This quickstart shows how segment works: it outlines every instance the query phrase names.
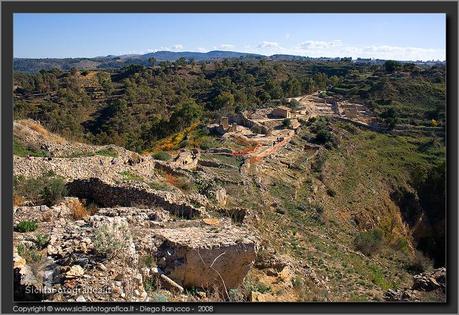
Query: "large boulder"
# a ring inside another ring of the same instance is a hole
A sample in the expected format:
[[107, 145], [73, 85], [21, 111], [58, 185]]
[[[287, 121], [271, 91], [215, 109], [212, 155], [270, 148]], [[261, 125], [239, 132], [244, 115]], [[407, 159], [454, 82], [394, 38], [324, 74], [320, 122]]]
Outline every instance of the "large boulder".
[[200, 151], [196, 149], [194, 149], [190, 151], [183, 149], [181, 149], [177, 157], [169, 164], [173, 168], [177, 168], [187, 170], [194, 170], [196, 167], [200, 157]]
[[158, 266], [167, 276], [184, 287], [192, 287], [226, 289], [238, 287], [255, 261], [257, 244], [255, 237], [243, 228], [228, 225], [221, 227], [210, 226], [200, 227], [190, 227], [175, 229], [160, 229], [154, 232], [157, 246], [156, 258]]

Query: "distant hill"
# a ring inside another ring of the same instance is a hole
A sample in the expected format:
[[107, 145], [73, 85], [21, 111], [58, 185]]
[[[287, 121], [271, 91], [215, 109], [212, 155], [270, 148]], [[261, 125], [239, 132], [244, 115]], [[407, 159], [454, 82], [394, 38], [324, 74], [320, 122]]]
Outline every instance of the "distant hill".
[[192, 59], [197, 61], [214, 60], [230, 58], [257, 59], [266, 58], [266, 56], [257, 54], [228, 51], [211, 51], [206, 53], [198, 52], [184, 52], [158, 51], [157, 52], [140, 55], [127, 55], [115, 56], [111, 55], [107, 56], [91, 58], [45, 58], [41, 59], [23, 58], [14, 58], [13, 67], [15, 71], [28, 72], [35, 72], [43, 69], [48, 70], [53, 68], [57, 68], [63, 70], [68, 70], [74, 67], [80, 69], [97, 69], [120, 68], [127, 65], [132, 64], [149, 65], [149, 58], [154, 58], [158, 61], [174, 61], [180, 58], [184, 58], [188, 60]]
[[146, 59], [153, 57], [160, 61], [172, 61], [176, 60], [180, 58], [192, 59], [197, 61], [212, 60], [230, 58], [260, 58], [267, 57], [262, 55], [249, 53], [245, 53], [229, 51], [211, 51], [206, 53], [196, 52], [181, 52], [161, 51], [157, 51], [159, 52], [150, 53], [140, 56]]
[[[13, 63], [13, 67], [14, 71], [23, 72], [37, 72], [43, 69], [48, 70], [55, 68], [67, 71], [74, 68], [89, 70], [98, 69], [117, 69], [130, 64], [149, 65], [149, 59], [154, 58], [158, 61], [174, 61], [180, 58], [184, 58], [190, 60], [200, 61], [226, 59], [253, 59], [255, 60], [264, 58], [276, 61], [321, 61], [325, 62], [330, 61], [338, 61], [342, 58], [336, 57], [332, 58], [328, 57], [324, 57], [316, 58], [303, 56], [282, 54], [277, 54], [270, 56], [265, 55], [241, 52], [216, 50], [207, 52], [194, 52], [186, 51], [182, 52], [164, 51], [160, 51], [144, 54], [129, 54], [116, 56], [112, 55], [89, 58], [44, 58], [40, 59], [34, 58], [14, 58]], [[359, 63], [383, 64], [385, 60], [379, 59], [364, 59], [358, 58], [353, 61]], [[444, 64], [444, 62], [436, 61], [414, 61], [415, 64], [431, 66], [437, 64]], [[399, 61], [405, 63], [410, 61]]]

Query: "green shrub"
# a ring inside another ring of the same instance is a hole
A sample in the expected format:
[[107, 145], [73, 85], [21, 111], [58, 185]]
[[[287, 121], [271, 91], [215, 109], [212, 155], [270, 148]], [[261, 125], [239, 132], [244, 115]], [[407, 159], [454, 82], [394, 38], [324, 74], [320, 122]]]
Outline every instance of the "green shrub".
[[47, 156], [47, 152], [46, 152], [42, 150], [37, 150], [30, 147], [26, 146], [17, 140], [13, 138], [13, 154], [22, 157], [32, 156], [33, 157], [43, 157]]
[[317, 203], [313, 203], [309, 205], [309, 208], [316, 212], [318, 214], [322, 215], [324, 212], [324, 208], [321, 204]]
[[67, 191], [64, 180], [60, 177], [53, 177], [48, 181], [47, 185], [44, 186], [42, 191], [41, 193], [41, 197], [45, 205], [51, 206], [56, 204], [62, 200], [63, 198], [67, 193]]
[[148, 292], [152, 292], [156, 290], [157, 290], [158, 286], [157, 280], [154, 278], [146, 278], [143, 283], [145, 291]]
[[329, 143], [333, 141], [333, 135], [329, 130], [325, 129], [319, 129], [314, 139], [315, 143], [320, 144], [325, 144]]
[[291, 99], [291, 101], [289, 102], [287, 102], [287, 106], [293, 109], [297, 109], [300, 108], [301, 105], [299, 101], [295, 99]]
[[67, 193], [64, 180], [50, 171], [38, 177], [26, 178], [22, 176], [14, 176], [13, 187], [15, 195], [21, 196], [35, 204], [44, 204], [51, 206], [60, 201]]
[[158, 151], [160, 152], [157, 152], [153, 154], [153, 158], [158, 160], [167, 161], [171, 159], [171, 157], [167, 152], [163, 151]]
[[362, 232], [359, 233], [354, 240], [354, 244], [357, 250], [361, 251], [364, 255], [370, 256], [378, 252], [381, 248], [383, 244], [384, 238], [384, 234], [382, 230], [377, 228], [371, 230]]
[[310, 129], [315, 135], [312, 141], [317, 144], [324, 145], [329, 144], [333, 146], [337, 146], [337, 140], [330, 128], [328, 119], [324, 117], [321, 117], [317, 119], [312, 121], [310, 119], [308, 122], [310, 125]]
[[382, 120], [388, 129], [390, 130], [394, 129], [398, 121], [398, 114], [395, 110], [396, 109], [392, 108], [392, 107], [383, 112], [379, 115]]
[[26, 220], [20, 222], [16, 225], [15, 230], [22, 233], [35, 231], [38, 227], [38, 225], [36, 221]]
[[272, 288], [268, 285], [265, 284], [261, 282], [254, 282], [256, 283], [252, 283], [251, 291], [254, 291], [262, 293], [262, 294], [265, 293], [271, 292]]
[[228, 292], [228, 297], [230, 302], [243, 302], [247, 299], [242, 289], [229, 289]]
[[129, 230], [127, 224], [123, 223], [115, 223], [113, 224], [105, 224], [98, 228], [95, 233], [93, 237], [93, 242], [95, 251], [99, 254], [104, 256], [110, 259], [116, 257], [124, 257], [128, 248], [129, 244], [131, 240], [131, 235]]
[[289, 118], [285, 118], [282, 122], [282, 126], [285, 128], [289, 128], [288, 129], [292, 127], [292, 124], [290, 119]]
[[139, 258], [139, 262], [141, 267], [146, 267], [150, 268], [155, 265], [154, 264], [153, 257], [150, 255], [144, 255]]
[[302, 288], [300, 287], [304, 286], [304, 281], [301, 277], [297, 276], [293, 279], [292, 280], [292, 284], [294, 288]]
[[381, 269], [374, 266], [370, 266], [371, 276], [371, 281], [375, 284], [382, 288], [384, 290], [388, 290], [390, 287], [391, 289], [391, 284], [386, 280], [384, 274]]
[[408, 253], [409, 255], [409, 243], [407, 239], [402, 237], [401, 237], [397, 239], [394, 245], [394, 249], [398, 250], [407, 255]]
[[211, 146], [209, 142], [201, 142], [199, 146], [201, 150], [208, 150]]
[[21, 243], [16, 247], [19, 255], [20, 256], [25, 259], [28, 264], [31, 264], [39, 262], [42, 260], [43, 256], [38, 250], [32, 247], [27, 246]]
[[321, 173], [326, 161], [326, 157], [322, 154], [319, 153], [314, 160], [314, 161], [311, 165], [311, 167], [314, 172]]
[[36, 237], [36, 238], [35, 242], [38, 248], [42, 249], [46, 247], [49, 243], [50, 239], [49, 236], [41, 234], [38, 234]]
[[94, 156], [94, 153], [90, 152], [82, 151], [74, 151], [72, 152], [65, 157], [70, 158], [76, 158], [87, 157]]

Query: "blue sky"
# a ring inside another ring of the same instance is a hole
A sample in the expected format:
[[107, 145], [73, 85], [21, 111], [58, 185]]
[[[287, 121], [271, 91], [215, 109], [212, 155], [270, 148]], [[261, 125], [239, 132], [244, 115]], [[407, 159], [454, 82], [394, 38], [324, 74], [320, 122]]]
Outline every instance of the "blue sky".
[[315, 57], [341, 57], [345, 56], [405, 60], [445, 60], [446, 52], [446, 29], [445, 14], [14, 14], [14, 56], [36, 58], [89, 57], [126, 54], [142, 54], [160, 50], [183, 51], [195, 51], [228, 50], [259, 53], [267, 55], [283, 53]]

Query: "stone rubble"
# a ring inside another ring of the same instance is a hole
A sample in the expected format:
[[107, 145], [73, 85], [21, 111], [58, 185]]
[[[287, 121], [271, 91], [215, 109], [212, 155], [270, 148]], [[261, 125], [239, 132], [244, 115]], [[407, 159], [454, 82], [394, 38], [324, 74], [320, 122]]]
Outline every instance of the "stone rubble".
[[396, 290], [390, 289], [384, 294], [384, 299], [387, 301], [420, 301], [420, 296], [423, 292], [427, 292], [439, 290], [444, 294], [446, 289], [446, 268], [442, 267], [429, 272], [425, 272], [420, 274], [413, 275], [413, 285], [408, 289], [400, 289]]
[[[226, 289], [238, 287], [255, 261], [257, 246], [257, 240], [246, 227], [234, 225], [233, 221], [241, 225], [247, 209], [226, 209], [227, 197], [225, 189], [215, 186], [209, 193], [215, 202], [198, 193], [182, 193], [179, 189], [161, 190], [152, 189], [146, 182], [160, 180], [159, 170], [188, 178], [198, 165], [201, 152], [183, 150], [170, 162], [157, 161], [114, 146], [95, 146], [74, 144], [42, 132], [34, 132], [35, 122], [15, 122], [15, 131], [21, 134], [21, 141], [35, 141], [49, 153], [49, 157], [14, 157], [14, 174], [26, 177], [37, 177], [49, 171], [64, 178], [70, 197], [51, 207], [40, 205], [25, 205], [14, 208], [14, 224], [27, 220], [37, 222], [38, 230], [24, 233], [14, 232], [14, 249], [15, 296], [20, 300], [71, 301], [82, 302], [107, 301], [149, 301], [151, 297], [147, 290], [152, 283], [158, 283], [172, 293], [182, 295], [186, 288]], [[94, 202], [97, 206], [95, 213], [75, 221], [72, 204], [81, 203]], [[28, 256], [21, 257], [17, 251], [19, 245], [37, 252], [35, 258], [41, 261], [27, 261]], [[117, 152], [118, 158], [93, 155], [99, 150], [111, 148]], [[122, 174], [143, 178], [138, 181], [126, 180]], [[39, 247], [38, 236], [48, 236], [47, 241]], [[27, 286], [35, 288], [35, 294], [25, 294]], [[221, 218], [213, 218], [208, 211], [218, 214]], [[49, 143], [49, 139], [57, 140]]]

